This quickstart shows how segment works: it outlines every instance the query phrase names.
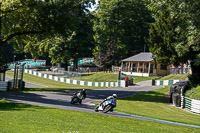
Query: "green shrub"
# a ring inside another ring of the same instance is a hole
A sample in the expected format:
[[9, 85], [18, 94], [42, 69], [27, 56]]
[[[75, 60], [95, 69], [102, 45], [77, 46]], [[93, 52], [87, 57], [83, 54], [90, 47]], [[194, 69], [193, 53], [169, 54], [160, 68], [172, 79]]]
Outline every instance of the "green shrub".
[[197, 86], [199, 87], [193, 88], [189, 90], [185, 93], [185, 96], [193, 99], [200, 100], [200, 86]]
[[200, 84], [200, 76], [197, 75], [197, 74], [193, 74], [188, 76], [189, 80], [189, 84], [191, 88], [196, 87]]

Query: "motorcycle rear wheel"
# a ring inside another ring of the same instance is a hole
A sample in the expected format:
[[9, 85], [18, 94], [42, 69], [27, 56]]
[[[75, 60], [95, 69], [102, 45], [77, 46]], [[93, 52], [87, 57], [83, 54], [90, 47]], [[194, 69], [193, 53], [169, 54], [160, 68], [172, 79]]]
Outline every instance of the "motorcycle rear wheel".
[[105, 113], [106, 113], [112, 109], [112, 106], [110, 105], [106, 105], [108, 106], [105, 106], [102, 112]]

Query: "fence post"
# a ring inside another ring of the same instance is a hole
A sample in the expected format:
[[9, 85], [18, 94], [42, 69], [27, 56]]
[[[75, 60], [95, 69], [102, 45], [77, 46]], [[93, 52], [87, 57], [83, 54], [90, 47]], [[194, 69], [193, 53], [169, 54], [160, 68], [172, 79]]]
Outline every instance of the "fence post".
[[152, 86], [156, 85], [155, 84], [155, 79], [152, 79]]

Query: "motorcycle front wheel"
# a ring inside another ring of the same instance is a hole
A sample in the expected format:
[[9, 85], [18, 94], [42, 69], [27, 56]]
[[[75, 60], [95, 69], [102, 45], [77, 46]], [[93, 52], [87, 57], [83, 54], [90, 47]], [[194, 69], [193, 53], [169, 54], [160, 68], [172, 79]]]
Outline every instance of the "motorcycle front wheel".
[[102, 112], [105, 113], [106, 113], [113, 108], [112, 107], [111, 105], [106, 105], [108, 106], [105, 106]]
[[99, 106], [98, 104], [95, 108], [95, 112], [96, 112], [100, 111], [98, 110]]
[[78, 98], [74, 97], [76, 98], [72, 98], [71, 102], [69, 103], [74, 104], [78, 101]]

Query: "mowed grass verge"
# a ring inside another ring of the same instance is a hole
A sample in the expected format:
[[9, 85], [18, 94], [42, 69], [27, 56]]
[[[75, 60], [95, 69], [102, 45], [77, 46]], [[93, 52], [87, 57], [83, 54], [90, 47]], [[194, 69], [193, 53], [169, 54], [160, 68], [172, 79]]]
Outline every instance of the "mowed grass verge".
[[170, 125], [166, 125], [154, 122], [150, 122], [118, 117], [113, 117], [105, 115], [88, 113], [82, 112], [63, 110], [54, 108], [50, 108], [33, 106], [25, 104], [19, 104], [3, 100], [0, 100], [0, 122], [1, 120], [0, 129], [0, 133], [33, 133], [38, 132], [45, 133], [73, 133], [71, 132], [78, 133], [117, 133], [121, 132], [126, 133], [128, 132], [133, 133], [139, 133], [143, 132], [150, 133], [148, 132], [161, 133], [159, 132], [166, 133], [186, 133], [191, 132], [195, 133], [199, 132], [199, 129], [187, 127], [183, 127]]
[[188, 79], [188, 75], [186, 74], [172, 74], [168, 75], [157, 80], [179, 80]]
[[[99, 82], [117, 82], [118, 78], [119, 75], [115, 73], [108, 73], [102, 72], [98, 72], [96, 73], [92, 73], [87, 75], [86, 73], [86, 75], [81, 77], [81, 80], [84, 81]], [[133, 77], [134, 83], [137, 83], [142, 81], [151, 80], [155, 78], [159, 78], [156, 76], [150, 77], [134, 76]], [[121, 76], [124, 77], [124, 75]]]
[[167, 100], [166, 93], [168, 93], [169, 89], [170, 86], [166, 86], [165, 88], [160, 89], [144, 93], [139, 94], [132, 96], [120, 99], [119, 98], [117, 102], [117, 106], [116, 110], [121, 112], [125, 112], [125, 113], [138, 115], [146, 117], [154, 118], [159, 119], [171, 121], [184, 123], [198, 125], [200, 126], [200, 115], [194, 114], [191, 113], [180, 109], [168, 104]]
[[185, 97], [188, 97], [192, 99], [200, 100], [200, 86], [195, 87], [197, 88], [192, 88], [192, 89], [187, 91], [185, 95], [187, 96]]
[[[93, 87], [83, 86], [71, 84], [60, 82], [54, 80], [43, 78], [33, 75], [25, 73], [24, 74], [24, 78], [23, 76], [24, 81], [25, 81], [41, 85], [45, 86], [47, 87], [27, 87], [26, 86], [27, 90], [32, 91], [59, 91], [63, 90], [80, 89], [96, 89], [101, 87]], [[6, 76], [13, 78], [13, 74], [15, 73], [11, 72], [6, 72]]]

